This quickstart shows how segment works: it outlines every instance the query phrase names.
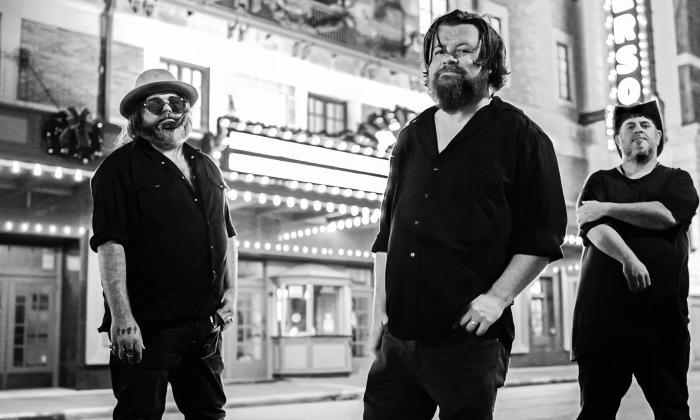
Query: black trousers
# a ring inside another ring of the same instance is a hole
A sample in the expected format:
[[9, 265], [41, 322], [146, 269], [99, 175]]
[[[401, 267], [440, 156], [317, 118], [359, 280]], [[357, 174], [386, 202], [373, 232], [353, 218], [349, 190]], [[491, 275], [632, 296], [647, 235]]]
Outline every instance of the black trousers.
[[676, 357], [661, 357], [649, 355], [632, 355], [599, 357], [595, 356], [583, 357], [578, 360], [581, 410], [577, 420], [614, 420], [622, 399], [630, 387], [634, 375], [653, 411], [655, 420], [690, 420], [688, 401], [687, 375], [689, 360], [689, 345], [679, 351]]
[[385, 331], [375, 360], [369, 371], [364, 398], [364, 420], [431, 420], [439, 406], [441, 420], [492, 420], [497, 390], [505, 381], [509, 355], [504, 345], [496, 339], [486, 340], [476, 336], [466, 340], [451, 340], [440, 345], [426, 345], [412, 340], [406, 341], [395, 338]]
[[118, 401], [112, 414], [115, 420], [161, 420], [165, 407], [167, 386], [170, 382], [176, 404], [187, 420], [224, 419], [226, 414], [223, 409], [226, 399], [221, 379], [222, 365], [220, 332], [211, 333], [212, 326], [207, 322], [190, 322], [171, 328], [162, 330], [143, 340], [145, 348], [141, 363], [133, 365], [126, 364], [113, 355], [109, 358], [113, 392]]

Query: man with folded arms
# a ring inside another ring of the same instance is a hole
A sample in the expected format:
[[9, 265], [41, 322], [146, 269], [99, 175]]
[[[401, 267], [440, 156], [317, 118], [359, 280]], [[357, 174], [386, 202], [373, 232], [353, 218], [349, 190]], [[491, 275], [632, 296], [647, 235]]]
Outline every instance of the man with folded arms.
[[687, 301], [689, 284], [688, 259], [688, 228], [698, 205], [698, 197], [691, 178], [687, 171], [658, 164], [658, 155], [663, 151], [663, 127], [660, 113], [656, 100], [627, 107], [619, 106], [614, 110], [614, 138], [622, 163], [615, 168], [594, 172], [587, 180], [579, 198], [577, 218], [585, 248], [582, 259], [581, 278], [575, 307], [572, 344], [573, 357], [578, 363], [581, 394], [580, 420], [614, 420], [621, 401], [635, 377], [652, 409], [656, 419], [689, 420], [687, 376], [690, 344]]

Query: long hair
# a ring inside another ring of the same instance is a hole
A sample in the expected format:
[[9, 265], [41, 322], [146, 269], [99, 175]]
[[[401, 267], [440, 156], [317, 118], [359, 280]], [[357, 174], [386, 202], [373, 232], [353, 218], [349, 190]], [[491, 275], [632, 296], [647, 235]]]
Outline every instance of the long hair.
[[139, 130], [143, 122], [143, 117], [141, 109], [136, 109], [129, 114], [126, 124], [122, 126], [122, 128], [115, 142], [115, 148], [120, 147], [135, 140], [138, 136]]
[[488, 72], [488, 84], [497, 91], [504, 86], [509, 72], [506, 65], [506, 52], [505, 45], [501, 37], [485, 18], [477, 14], [456, 9], [439, 17], [433, 22], [425, 35], [423, 44], [424, 80], [425, 85], [428, 86], [428, 69], [432, 61], [432, 50], [437, 37], [438, 30], [441, 25], [456, 26], [454, 25], [469, 24], [475, 26], [479, 33], [479, 55], [474, 63]]

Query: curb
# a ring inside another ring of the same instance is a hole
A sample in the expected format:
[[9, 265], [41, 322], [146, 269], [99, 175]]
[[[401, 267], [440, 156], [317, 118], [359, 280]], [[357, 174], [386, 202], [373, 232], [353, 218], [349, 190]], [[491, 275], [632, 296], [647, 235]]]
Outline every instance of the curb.
[[510, 382], [506, 382], [504, 387], [517, 387], [537, 385], [557, 384], [564, 383], [570, 383], [579, 381], [577, 378], [569, 377], [563, 377], [561, 378], [534, 378], [525, 380]]
[[[287, 394], [265, 397], [229, 398], [224, 407], [226, 409], [267, 405], [275, 405], [332, 401], [340, 401], [360, 399], [364, 392], [357, 390], [343, 390], [335, 392], [314, 392]], [[4, 414], [0, 414], [0, 420], [69, 420], [103, 418], [109, 418], [112, 414], [113, 407], [89, 407], [85, 408], [73, 408], [48, 412], [28, 412]], [[174, 402], [167, 402], [165, 408], [165, 413], [177, 413], [178, 409]]]
[[[361, 387], [350, 390], [341, 390], [333, 392], [325, 392], [321, 391], [315, 392], [281, 394], [272, 396], [229, 398], [223, 408], [227, 409], [260, 406], [309, 403], [329, 401], [341, 401], [361, 399], [364, 391]], [[111, 418], [113, 407], [109, 406], [97, 407], [71, 408], [53, 411], [43, 411], [0, 414], [0, 420], [83, 420], [99, 418]], [[519, 381], [507, 382], [503, 387], [514, 387], [577, 382], [576, 377], [549, 378], [545, 377], [537, 377]], [[175, 402], [166, 402], [165, 413], [178, 413]]]

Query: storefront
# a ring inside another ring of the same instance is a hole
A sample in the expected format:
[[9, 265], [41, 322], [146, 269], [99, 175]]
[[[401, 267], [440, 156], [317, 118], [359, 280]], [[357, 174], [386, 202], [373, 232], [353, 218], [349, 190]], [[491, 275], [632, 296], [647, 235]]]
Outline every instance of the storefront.
[[[431, 106], [415, 61], [421, 50], [396, 44], [408, 53], [406, 64], [320, 39], [249, 15], [246, 9], [220, 8], [225, 2], [160, 1], [155, 14], [145, 15], [126, 2], [116, 2], [110, 86], [107, 93], [112, 123], [120, 123], [117, 104], [144, 68], [166, 67], [200, 90], [193, 143], [205, 147], [219, 163], [228, 184], [228, 204], [240, 236], [239, 302], [236, 326], [224, 332], [226, 381], [268, 379], [276, 375], [347, 374], [371, 363], [369, 336], [373, 286], [371, 244], [375, 236], [388, 168], [387, 147], [415, 111]], [[47, 154], [41, 130], [49, 115], [56, 112], [47, 91], [61, 103], [95, 108], [100, 35], [97, 24], [103, 5], [87, 0], [57, 1], [17, 0], [2, 5], [0, 116], [0, 255], [22, 264], [0, 264], [0, 387], [57, 385], [84, 389], [109, 386], [107, 336], [95, 332], [102, 316], [102, 292], [95, 254], [88, 251], [91, 204], [88, 181], [99, 160], [87, 163]], [[577, 2], [553, 5], [541, 19], [509, 19], [509, 6], [487, 0], [472, 4], [490, 17], [509, 45], [509, 59], [524, 83], [512, 83], [498, 94], [524, 110], [551, 136], [557, 152], [570, 215], [564, 259], [551, 264], [516, 300], [513, 309], [516, 327], [512, 365], [567, 363], [570, 346], [570, 329], [582, 247], [575, 231], [574, 200], [588, 172], [610, 167], [616, 158], [614, 148], [608, 151], [605, 122], [596, 120], [610, 100], [631, 101], [654, 94], [654, 76], [669, 107], [681, 106], [668, 75], [678, 76], [677, 66], [657, 67], [654, 62], [672, 63], [678, 58], [658, 38], [673, 39], [674, 17], [645, 26], [673, 8], [658, 7], [650, 18], [650, 6], [661, 1], [608, 1], [596, 8]], [[670, 131], [671, 143], [663, 155], [684, 168], [696, 168], [697, 126]], [[609, 54], [611, 69], [585, 67]], [[699, 294], [698, 267], [691, 267], [695, 296]], [[700, 304], [694, 297], [693, 319], [700, 319]], [[681, 127], [681, 121], [670, 121], [668, 127]], [[211, 144], [200, 142], [212, 132]], [[167, 45], [151, 40], [171, 38]]]
[[76, 160], [47, 155], [40, 146], [40, 129], [49, 113], [42, 105], [31, 107], [0, 103], [0, 188], [0, 302], [0, 389], [30, 387], [46, 387], [64, 385], [64, 379], [74, 374], [72, 357], [78, 337], [74, 326], [82, 322], [80, 303], [74, 300], [76, 288], [81, 288], [85, 281], [83, 250], [89, 219], [89, 177], [93, 171], [91, 165], [83, 165]]
[[571, 341], [571, 331], [573, 323], [573, 313], [580, 271], [581, 239], [571, 233], [566, 236], [563, 248], [564, 258], [548, 265], [532, 283], [516, 298], [512, 309], [515, 323], [515, 338], [512, 350], [511, 367], [528, 366], [562, 365], [570, 362]]

